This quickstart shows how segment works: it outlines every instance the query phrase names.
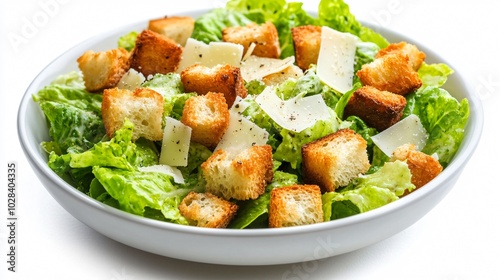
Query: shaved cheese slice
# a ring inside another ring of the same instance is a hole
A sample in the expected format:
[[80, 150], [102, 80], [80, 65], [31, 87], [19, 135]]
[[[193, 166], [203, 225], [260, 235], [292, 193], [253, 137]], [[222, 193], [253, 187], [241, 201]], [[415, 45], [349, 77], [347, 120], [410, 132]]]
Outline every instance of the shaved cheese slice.
[[237, 105], [243, 103], [240, 99], [236, 101], [230, 111], [230, 118], [229, 125], [221, 140], [219, 142], [215, 150], [219, 150], [220, 149], [226, 151], [229, 159], [241, 152], [255, 145], [261, 146], [267, 144], [269, 133], [252, 122], [241, 114], [244, 109]]
[[228, 42], [212, 42], [208, 44], [191, 38], [190, 37], [187, 41], [183, 51], [183, 56], [180, 62], [177, 72], [178, 74], [188, 67], [193, 65], [198, 64], [208, 67], [212, 67], [221, 64], [228, 64], [234, 67], [240, 67], [244, 49], [242, 45]]
[[425, 147], [428, 137], [428, 133], [422, 125], [418, 116], [412, 114], [402, 120], [376, 135], [371, 137], [373, 141], [386, 155], [390, 157], [395, 149], [405, 144], [413, 144], [416, 146], [416, 150], [421, 151]]
[[348, 91], [352, 88], [352, 84], [354, 73], [355, 56], [356, 48], [356, 44], [359, 40], [357, 36], [347, 33], [340, 32], [328, 27], [322, 27], [320, 51], [319, 53], [317, 65], [317, 74], [320, 80], [340, 93], [344, 93]]
[[121, 89], [124, 89], [133, 90], [137, 88], [146, 80], [143, 74], [139, 72], [132, 68], [130, 68], [122, 77], [118, 83], [117, 87]]
[[162, 145], [159, 162], [161, 164], [172, 166], [187, 166], [188, 158], [188, 154], [190, 145], [191, 135], [192, 129], [179, 121], [175, 119], [170, 117], [166, 117], [166, 121], [164, 131]]
[[242, 76], [245, 81], [259, 80], [266, 76], [283, 70], [292, 65], [295, 61], [294, 55], [282, 60], [280, 59], [268, 58], [255, 56], [251, 55], [249, 58], [242, 62], [241, 67], [241, 72]]
[[330, 114], [327, 106], [320, 94], [306, 97], [298, 96], [284, 101], [276, 95], [274, 88], [269, 86], [256, 98], [256, 101], [259, 105], [277, 124], [286, 129], [296, 132], [300, 132], [313, 125], [319, 120], [326, 120], [330, 118]]
[[183, 176], [181, 172], [178, 168], [167, 165], [152, 165], [154, 166], [140, 167], [139, 169], [140, 171], [145, 172], [157, 172], [166, 174], [172, 177], [175, 183], [182, 184], [185, 182]]
[[247, 60], [252, 54], [256, 46], [256, 45], [253, 41], [249, 46], [246, 53], [245, 54], [242, 60], [243, 61]]

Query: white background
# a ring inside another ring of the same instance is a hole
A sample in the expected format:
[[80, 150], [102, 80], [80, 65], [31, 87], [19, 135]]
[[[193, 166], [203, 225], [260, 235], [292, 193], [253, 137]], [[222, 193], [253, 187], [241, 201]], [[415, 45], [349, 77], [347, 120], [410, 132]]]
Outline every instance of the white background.
[[[421, 220], [402, 232], [379, 243], [351, 253], [311, 263], [256, 267], [236, 267], [201, 264], [177, 260], [146, 253], [126, 246], [102, 236], [75, 219], [56, 203], [33, 174], [22, 152], [17, 138], [16, 117], [19, 102], [30, 82], [49, 63], [64, 51], [87, 38], [129, 23], [186, 11], [193, 8], [209, 8], [223, 5], [221, 0], [98, 1], [26, 0], [24, 1], [0, 1], [1, 39], [0, 65], [1, 107], [0, 218], [6, 222], [0, 222], [0, 279], [106, 279], [110, 280], [155, 279], [282, 279], [286, 272], [296, 268], [305, 273], [294, 275], [299, 279], [433, 279], [451, 280], [472, 279], [500, 279], [500, 226], [498, 160], [500, 154], [498, 141], [500, 74], [498, 70], [500, 49], [498, 5], [496, 1], [407, 1], [403, 0], [347, 1], [357, 18], [390, 28], [411, 37], [441, 54], [458, 71], [463, 73], [475, 94], [480, 95], [485, 111], [485, 125], [481, 142], [457, 184], [443, 201]], [[6, 165], [10, 160], [18, 163], [18, 260], [16, 273], [7, 272], [6, 181]], [[316, 10], [317, 1], [307, 1], [305, 6], [311, 10]]]

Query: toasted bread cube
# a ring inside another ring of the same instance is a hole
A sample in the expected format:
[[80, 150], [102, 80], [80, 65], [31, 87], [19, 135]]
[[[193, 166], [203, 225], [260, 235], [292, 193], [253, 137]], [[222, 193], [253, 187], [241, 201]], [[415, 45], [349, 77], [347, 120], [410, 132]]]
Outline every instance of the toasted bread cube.
[[81, 70], [86, 89], [91, 92], [101, 91], [107, 88], [111, 88], [116, 86], [122, 77], [129, 69], [129, 54], [124, 48], [118, 48], [100, 52], [95, 52], [91, 50], [87, 51], [77, 59], [79, 69]]
[[186, 92], [194, 92], [200, 95], [206, 94], [209, 92], [216, 92], [223, 93], [229, 108], [231, 107], [237, 95], [243, 98], [247, 97], [247, 90], [244, 85], [244, 81], [239, 68], [228, 65], [218, 65], [211, 68], [197, 64], [190, 66], [181, 72], [180, 76]]
[[173, 40], [181, 46], [185, 46], [187, 40], [191, 35], [194, 29], [194, 24], [195, 22], [193, 18], [188, 16], [175, 16], [171, 17], [167, 17], [156, 19], [149, 20], [148, 29], [161, 34]]
[[317, 64], [321, 43], [321, 26], [306, 25], [306, 26], [295, 27], [291, 29], [293, 44], [294, 44], [295, 54], [296, 63], [298, 67], [305, 71], [309, 68], [311, 64]]
[[200, 193], [190, 192], [181, 202], [179, 206], [180, 213], [187, 219], [190, 225], [209, 228], [226, 228], [229, 223], [236, 213], [238, 206], [235, 204], [209, 193]]
[[[417, 189], [423, 186], [440, 174], [443, 169], [442, 165], [440, 164], [438, 160], [431, 156], [419, 151], [417, 151], [415, 145], [411, 144], [406, 144], [399, 147], [394, 151], [392, 155], [391, 160], [395, 160], [406, 161], [412, 175], [411, 182], [415, 185]], [[404, 195], [405, 195], [409, 192], [406, 191]]]
[[242, 200], [255, 199], [263, 193], [268, 183], [270, 183], [273, 177], [273, 171], [272, 148], [267, 144], [262, 146], [253, 146], [232, 157], [225, 151], [220, 149], [215, 151], [210, 158], [205, 161], [201, 166], [202, 171], [206, 181], [206, 191], [228, 200], [233, 199]]
[[411, 93], [417, 89], [423, 84], [417, 73], [410, 65], [408, 56], [401, 53], [390, 53], [375, 59], [373, 62], [363, 65], [361, 69], [356, 73], [363, 85], [367, 85], [372, 86], [380, 90], [387, 91], [397, 94], [404, 95]]
[[230, 115], [227, 103], [222, 93], [216, 93], [210, 92], [205, 95], [191, 97], [186, 102], [184, 106], [181, 122], [192, 128], [191, 140], [201, 144], [211, 149], [215, 148], [221, 139], [229, 124]]
[[112, 88], [104, 90], [102, 105], [102, 116], [105, 128], [108, 136], [113, 137], [115, 131], [121, 128], [126, 119], [130, 120], [134, 125], [133, 138], [135, 140], [141, 137], [151, 140], [158, 141], [162, 140], [163, 134], [162, 126], [163, 104], [163, 96], [155, 91], [147, 88], [138, 88], [133, 91], [125, 89]]
[[167, 74], [176, 70], [182, 57], [183, 47], [173, 40], [163, 35], [150, 30], [146, 29], [137, 36], [136, 44], [132, 52], [130, 59], [130, 67], [142, 73], [146, 77], [157, 74]]
[[222, 40], [225, 42], [229, 42], [239, 44], [244, 47], [243, 53], [246, 53], [250, 45], [254, 42], [255, 48], [252, 54], [260, 57], [279, 58], [280, 54], [280, 47], [278, 33], [276, 28], [273, 23], [267, 22], [261, 25], [253, 23], [243, 26], [228, 27], [222, 30]]
[[269, 228], [275, 228], [305, 225], [319, 223], [324, 221], [322, 206], [322, 196], [320, 188], [316, 185], [293, 185], [273, 189], [271, 192], [269, 211]]
[[348, 185], [353, 178], [368, 171], [370, 165], [367, 152], [367, 142], [361, 136], [350, 129], [342, 129], [333, 133], [307, 144], [302, 147], [302, 154], [303, 160], [302, 165], [304, 180], [305, 183], [318, 185], [325, 192], [333, 191], [339, 187]]
[[386, 48], [382, 49], [377, 53], [376, 58], [378, 58], [391, 53], [401, 53], [409, 57], [409, 62], [412, 68], [416, 71], [419, 69], [426, 57], [425, 53], [419, 50], [415, 45], [404, 42], [395, 43], [389, 44]]
[[281, 71], [266, 76], [262, 78], [262, 82], [267, 86], [271, 86], [278, 85], [291, 78], [294, 79], [298, 79], [304, 75], [302, 71], [298, 66], [294, 65], [291, 65]]
[[391, 126], [400, 120], [403, 114], [404, 109], [406, 105], [406, 99], [402, 96], [386, 91], [382, 91], [370, 86], [363, 86], [355, 91], [349, 100], [344, 110], [344, 117], [354, 115], [359, 117], [369, 125], [380, 131], [382, 131]]

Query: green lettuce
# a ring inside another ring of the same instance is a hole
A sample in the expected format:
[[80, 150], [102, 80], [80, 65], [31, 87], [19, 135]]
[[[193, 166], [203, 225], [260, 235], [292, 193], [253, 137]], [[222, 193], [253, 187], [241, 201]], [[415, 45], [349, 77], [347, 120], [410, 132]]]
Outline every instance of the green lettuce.
[[373, 42], [381, 48], [386, 47], [389, 43], [383, 36], [371, 29], [361, 24], [350, 11], [349, 7], [343, 0], [321, 0], [318, 9], [318, 17], [319, 25], [326, 26], [342, 32], [347, 32], [357, 36], [364, 42]]
[[422, 80], [422, 85], [424, 88], [429, 86], [436, 87], [440, 87], [445, 84], [449, 75], [453, 74], [454, 70], [444, 63], [428, 64], [424, 62], [420, 67], [418, 71], [419, 78]]
[[95, 166], [93, 166], [93, 173], [102, 185], [108, 194], [118, 202], [120, 209], [133, 214], [144, 216], [146, 208], [160, 210], [167, 221], [180, 224], [188, 224], [186, 219], [179, 212], [178, 207], [182, 199], [192, 189], [178, 187], [171, 183], [172, 177], [163, 173], [157, 172], [143, 172], [135, 170], [128, 170]]
[[411, 173], [406, 162], [398, 161], [387, 162], [377, 171], [368, 175], [361, 175], [353, 181], [351, 185], [337, 192], [328, 192], [322, 195], [324, 217], [325, 221], [341, 218], [369, 211], [385, 205], [398, 199], [404, 192], [413, 190], [415, 187], [411, 182]]
[[191, 36], [192, 38], [205, 43], [217, 42], [222, 40], [222, 30], [227, 27], [244, 26], [252, 22], [252, 21], [239, 12], [221, 8], [217, 8], [201, 16], [195, 20], [194, 29]]
[[460, 102], [444, 89], [435, 87], [426, 87], [420, 89], [415, 93], [407, 96], [407, 105], [404, 110], [403, 117], [413, 114], [417, 115], [429, 135], [428, 141], [422, 151], [423, 152], [430, 155], [436, 153], [442, 166], [446, 167], [456, 153], [463, 139], [465, 132], [465, 128], [469, 115], [469, 104], [467, 99], [462, 99]]
[[180, 78], [180, 75], [176, 73], [170, 73], [166, 74], [157, 74], [151, 79], [145, 82], [140, 86], [152, 89], [159, 93], [163, 95], [164, 108], [163, 117], [169, 116], [178, 120], [182, 117], [182, 114], [185, 102], [191, 97], [196, 95], [196, 93], [184, 93], [184, 86]]
[[118, 46], [119, 48], [123, 48], [130, 52], [135, 46], [138, 34], [138, 32], [134, 31], [132, 31], [120, 37], [118, 41]]

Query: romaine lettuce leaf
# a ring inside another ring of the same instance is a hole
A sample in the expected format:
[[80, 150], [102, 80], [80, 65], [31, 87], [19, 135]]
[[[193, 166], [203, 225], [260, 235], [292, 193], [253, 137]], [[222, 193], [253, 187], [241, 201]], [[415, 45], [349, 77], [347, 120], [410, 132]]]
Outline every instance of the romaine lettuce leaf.
[[406, 190], [410, 191], [416, 188], [411, 182], [411, 173], [406, 162], [398, 161], [387, 162], [378, 170], [372, 174], [362, 175], [355, 179], [349, 187], [336, 192], [328, 192], [322, 195], [324, 217], [326, 222], [327, 221], [369, 211], [387, 204], [398, 199]]
[[120, 37], [117, 44], [119, 48], [123, 48], [130, 52], [135, 46], [136, 40], [137, 40], [138, 32], [134, 31], [132, 31]]
[[326, 26], [342, 32], [347, 32], [357, 36], [364, 42], [372, 42], [376, 44], [381, 48], [386, 47], [389, 43], [383, 36], [371, 29], [361, 24], [350, 11], [349, 6], [342, 0], [321, 0], [318, 9], [318, 15], [319, 25]]
[[403, 118], [413, 113], [419, 117], [422, 124], [429, 134], [429, 138], [426, 145], [421, 152], [431, 155], [436, 153], [440, 162], [443, 167], [447, 166], [457, 151], [463, 139], [465, 131], [465, 127], [470, 113], [468, 99], [462, 99], [460, 102], [452, 96], [449, 92], [442, 88], [430, 87], [425, 87], [420, 89], [415, 93], [407, 96], [407, 105], [404, 111]]
[[436, 87], [440, 87], [445, 84], [449, 75], [453, 74], [454, 70], [444, 63], [428, 64], [424, 62], [418, 70], [418, 74], [422, 82], [422, 86], [425, 87], [432, 86]]
[[188, 224], [186, 219], [179, 212], [178, 207], [182, 199], [192, 189], [177, 187], [171, 183], [171, 176], [158, 172], [145, 172], [95, 166], [93, 172], [96, 178], [102, 185], [109, 195], [119, 202], [120, 209], [133, 214], [144, 216], [147, 207], [153, 209], [159, 210], [168, 221], [180, 224]]
[[104, 137], [105, 133], [103, 122], [100, 116], [94, 112], [82, 109], [65, 103], [61, 103], [50, 101], [41, 101], [40, 107], [44, 113], [49, 123], [49, 134], [54, 141], [51, 144], [41, 145], [50, 150], [46, 152], [55, 151], [61, 154], [65, 154], [71, 148], [81, 151], [84, 151], [90, 148]]
[[239, 26], [243, 26], [252, 22], [252, 21], [245, 17], [242, 13], [232, 10], [217, 8], [201, 16], [195, 20], [194, 28], [193, 32], [191, 36], [192, 38], [205, 43], [217, 42], [222, 40], [222, 30], [227, 27]]
[[152, 89], [163, 95], [164, 109], [163, 114], [164, 118], [168, 116], [174, 118], [178, 120], [182, 117], [182, 113], [184, 106], [185, 102], [191, 97], [197, 95], [194, 93], [184, 93], [184, 86], [180, 78], [180, 75], [176, 73], [169, 73], [167, 74], [157, 74], [151, 79], [143, 83], [141, 86]]

